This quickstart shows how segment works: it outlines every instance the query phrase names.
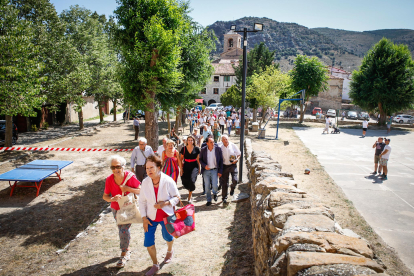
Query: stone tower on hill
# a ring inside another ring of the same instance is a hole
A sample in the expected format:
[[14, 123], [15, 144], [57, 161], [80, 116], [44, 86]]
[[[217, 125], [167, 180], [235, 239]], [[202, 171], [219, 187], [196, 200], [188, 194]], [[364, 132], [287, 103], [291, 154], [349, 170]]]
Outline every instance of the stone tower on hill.
[[241, 47], [241, 40], [242, 36], [239, 34], [232, 31], [231, 31], [226, 34], [224, 34], [224, 44], [223, 53], [220, 54], [220, 59], [224, 59], [239, 60], [243, 53], [243, 49]]

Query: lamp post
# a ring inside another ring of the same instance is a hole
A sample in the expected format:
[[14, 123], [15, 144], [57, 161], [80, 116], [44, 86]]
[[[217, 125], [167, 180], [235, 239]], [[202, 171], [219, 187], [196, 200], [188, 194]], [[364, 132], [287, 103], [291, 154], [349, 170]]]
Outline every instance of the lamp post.
[[243, 28], [243, 30], [236, 30], [236, 25], [232, 25], [230, 29], [234, 32], [243, 33], [243, 63], [242, 86], [242, 104], [241, 123], [240, 144], [241, 160], [239, 166], [239, 183], [243, 182], [242, 181], [243, 167], [243, 152], [245, 128], [245, 107], [246, 87], [247, 65], [247, 32], [254, 32], [263, 31], [263, 24], [259, 23], [254, 23], [254, 28], [252, 31], [248, 31], [247, 28]]

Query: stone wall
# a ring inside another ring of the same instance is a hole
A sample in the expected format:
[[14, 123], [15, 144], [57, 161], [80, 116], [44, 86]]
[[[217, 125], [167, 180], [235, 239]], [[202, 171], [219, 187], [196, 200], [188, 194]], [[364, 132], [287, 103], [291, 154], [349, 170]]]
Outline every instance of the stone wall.
[[329, 208], [300, 189], [291, 174], [282, 171], [281, 165], [272, 159], [268, 153], [253, 151], [250, 139], [246, 139], [245, 148], [246, 163], [248, 169], [251, 192], [250, 196], [252, 212], [253, 245], [255, 258], [255, 275], [295, 276], [364, 275], [384, 275], [385, 267], [376, 260], [375, 255], [367, 242], [349, 229], [342, 229], [335, 220], [335, 216]]

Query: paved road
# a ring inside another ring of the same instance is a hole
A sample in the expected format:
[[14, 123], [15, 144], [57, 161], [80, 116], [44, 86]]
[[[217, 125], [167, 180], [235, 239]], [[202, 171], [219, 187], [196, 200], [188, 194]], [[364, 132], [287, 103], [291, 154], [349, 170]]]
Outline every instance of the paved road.
[[[368, 131], [366, 138], [361, 138], [362, 130], [352, 129], [343, 129], [341, 134], [322, 134], [322, 128], [295, 128], [296, 133], [304, 143], [318, 159], [329, 174], [342, 189], [355, 206], [373, 228], [390, 246], [394, 247], [409, 268], [414, 272], [414, 150], [413, 146], [414, 138], [414, 132], [393, 131], [391, 135], [386, 135], [386, 131]], [[384, 181], [370, 174], [374, 169], [374, 150], [372, 146], [377, 138], [384, 135], [392, 140], [390, 144], [392, 150], [389, 162], [389, 169], [388, 180]]]

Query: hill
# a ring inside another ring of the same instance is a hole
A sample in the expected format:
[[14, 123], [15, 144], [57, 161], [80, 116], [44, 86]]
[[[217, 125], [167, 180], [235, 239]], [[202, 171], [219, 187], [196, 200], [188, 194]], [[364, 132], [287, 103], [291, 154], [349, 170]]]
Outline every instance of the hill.
[[340, 46], [329, 37], [317, 31], [295, 23], [285, 23], [266, 18], [249, 17], [245, 17], [240, 19], [232, 21], [218, 21], [209, 26], [209, 29], [213, 30], [218, 38], [216, 45], [216, 51], [212, 54], [217, 57], [223, 50], [223, 46], [224, 34], [230, 31], [230, 25], [236, 25], [238, 30], [245, 27], [251, 30], [255, 22], [260, 22], [264, 24], [264, 32], [248, 33], [248, 50], [253, 48], [257, 43], [264, 42], [268, 46], [270, 50], [276, 50], [276, 62], [280, 63], [282, 70], [286, 71], [292, 68], [294, 59], [297, 54], [305, 54], [309, 56], [317, 56], [326, 64], [330, 66], [335, 59], [335, 66], [342, 67], [347, 71], [351, 71], [358, 68], [361, 62], [361, 57], [352, 53], [344, 47]]
[[369, 31], [359, 32], [326, 28], [314, 28], [312, 29], [332, 40], [337, 46], [344, 48], [351, 53], [361, 57], [376, 43], [382, 38], [385, 37], [392, 40], [397, 44], [406, 44], [409, 48], [413, 57], [414, 57], [414, 30], [404, 29], [389, 29]]

